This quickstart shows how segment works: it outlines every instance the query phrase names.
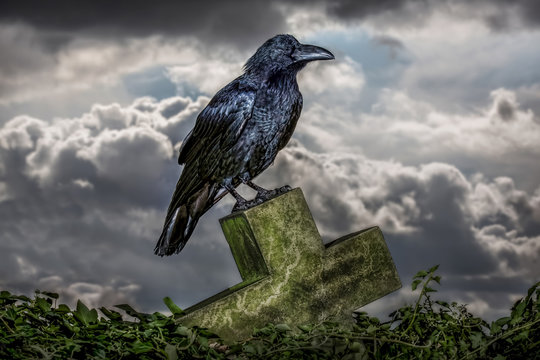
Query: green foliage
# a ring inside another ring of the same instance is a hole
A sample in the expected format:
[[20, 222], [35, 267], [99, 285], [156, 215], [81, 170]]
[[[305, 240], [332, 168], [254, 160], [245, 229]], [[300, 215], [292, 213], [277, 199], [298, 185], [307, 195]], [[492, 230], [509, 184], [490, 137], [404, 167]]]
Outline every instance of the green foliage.
[[[138, 312], [126, 304], [116, 305], [135, 321], [125, 321], [119, 312], [100, 307], [101, 318], [96, 309], [90, 309], [79, 300], [75, 310], [71, 310], [64, 304], [55, 307], [57, 294], [37, 291], [34, 299], [13, 295], [4, 290], [0, 294], [0, 359], [27, 359], [32, 358], [55, 359], [115, 359], [119, 358], [134, 359], [168, 359], [219, 358], [224, 356], [209, 346], [211, 341], [219, 341], [218, 337], [207, 330], [194, 327], [189, 329], [176, 322], [173, 316], [166, 316], [160, 313], [146, 314]], [[175, 304], [175, 310], [181, 311]]]
[[215, 334], [203, 328], [182, 326], [181, 322], [182, 310], [168, 297], [163, 300], [173, 315], [167, 316], [160, 313], [148, 314], [140, 313], [127, 304], [116, 305], [133, 320], [125, 320], [120, 312], [106, 308], [91, 309], [79, 300], [74, 311], [64, 304], [56, 305], [58, 294], [37, 291], [33, 299], [4, 291], [0, 292], [0, 359], [15, 359], [39, 358], [48, 359], [194, 359], [399, 359], [540, 359], [540, 282], [530, 288], [526, 296], [515, 303], [509, 315], [489, 324], [469, 313], [464, 305], [432, 299], [434, 283], [440, 284], [441, 278], [435, 274], [437, 266], [428, 270], [418, 272], [413, 279], [412, 290], [420, 290], [416, 304], [405, 306], [393, 312], [389, 321], [383, 322], [362, 312], [355, 313], [355, 323], [352, 327], [329, 322], [299, 326], [293, 329], [287, 324], [271, 324], [255, 330], [251, 338], [235, 343], [226, 343]]

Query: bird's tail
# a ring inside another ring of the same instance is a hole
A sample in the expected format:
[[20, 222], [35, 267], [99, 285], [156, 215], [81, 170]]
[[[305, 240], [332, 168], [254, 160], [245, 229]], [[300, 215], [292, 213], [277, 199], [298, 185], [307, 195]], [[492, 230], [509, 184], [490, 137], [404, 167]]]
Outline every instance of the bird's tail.
[[179, 253], [183, 248], [194, 230], [199, 218], [215, 203], [215, 199], [220, 189], [220, 187], [210, 183], [205, 183], [197, 189], [188, 193], [184, 192], [182, 187], [177, 186], [170, 205], [168, 211], [162, 232], [154, 250], [155, 254], [161, 256]]

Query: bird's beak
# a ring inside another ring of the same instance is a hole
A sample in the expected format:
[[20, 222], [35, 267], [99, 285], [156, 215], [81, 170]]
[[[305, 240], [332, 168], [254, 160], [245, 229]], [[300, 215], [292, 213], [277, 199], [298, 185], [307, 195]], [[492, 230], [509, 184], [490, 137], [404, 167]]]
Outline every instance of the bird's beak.
[[297, 48], [295, 49], [292, 55], [294, 62], [307, 62], [317, 60], [330, 60], [335, 59], [334, 55], [329, 51], [321, 47], [316, 46], [312, 45], [302, 44]]

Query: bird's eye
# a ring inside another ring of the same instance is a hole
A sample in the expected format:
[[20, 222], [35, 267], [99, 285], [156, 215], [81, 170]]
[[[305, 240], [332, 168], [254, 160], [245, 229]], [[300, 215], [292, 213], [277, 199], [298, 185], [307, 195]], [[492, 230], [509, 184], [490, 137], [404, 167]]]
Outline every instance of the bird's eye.
[[293, 57], [294, 51], [295, 53], [296, 48], [294, 45], [291, 49], [290, 53], [289, 54], [290, 57]]

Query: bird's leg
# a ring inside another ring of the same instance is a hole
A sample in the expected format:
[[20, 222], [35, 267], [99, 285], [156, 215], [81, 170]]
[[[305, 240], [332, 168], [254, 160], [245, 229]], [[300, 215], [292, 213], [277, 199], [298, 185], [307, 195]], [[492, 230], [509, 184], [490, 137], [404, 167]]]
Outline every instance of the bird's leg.
[[244, 183], [257, 191], [257, 194], [255, 200], [257, 203], [261, 203], [265, 201], [269, 200], [277, 196], [292, 190], [290, 186], [286, 185], [280, 188], [279, 188], [272, 190], [268, 190], [261, 187], [248, 180]]
[[249, 180], [245, 177], [241, 177], [239, 180], [253, 189], [258, 192], [255, 198], [251, 200], [247, 200], [242, 197], [235, 189], [232, 183], [225, 185], [224, 186], [227, 190], [237, 201], [232, 210], [234, 212], [248, 209], [255, 206], [291, 190], [291, 187], [287, 185], [277, 189], [273, 190], [268, 190], [262, 187], [255, 184]]
[[256, 191], [257, 191], [257, 197], [261, 197], [270, 192], [270, 191], [264, 188], [259, 186], [252, 182], [252, 181], [249, 180], [244, 183], [247, 185]]
[[236, 202], [232, 210], [232, 212], [248, 209], [250, 207], [247, 200], [242, 197], [235, 189], [233, 185], [232, 187], [230, 184], [225, 186], [225, 187], [230, 194], [236, 199]]

